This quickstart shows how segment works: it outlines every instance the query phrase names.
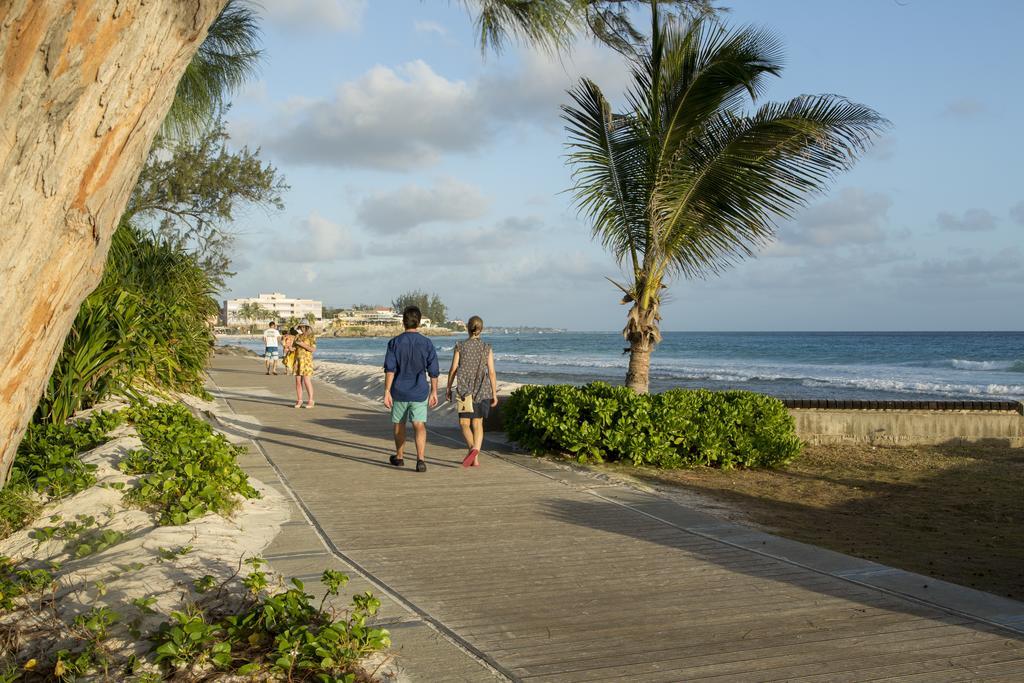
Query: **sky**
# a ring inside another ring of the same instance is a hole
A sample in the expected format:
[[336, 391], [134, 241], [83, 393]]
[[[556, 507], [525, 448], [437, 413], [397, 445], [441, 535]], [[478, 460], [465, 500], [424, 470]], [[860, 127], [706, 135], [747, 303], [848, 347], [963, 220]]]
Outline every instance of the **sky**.
[[[582, 74], [597, 82], [615, 104], [630, 80], [622, 56], [583, 38], [567, 53], [551, 57], [514, 44], [499, 54], [482, 54], [463, 3], [437, 0], [266, 0], [263, 19], [265, 57], [260, 73], [233, 101], [228, 127], [234, 146], [260, 147], [261, 157], [277, 166], [290, 186], [283, 211], [244, 210], [232, 227], [239, 237], [227, 299], [277, 291], [334, 306], [387, 303], [413, 288], [438, 293], [455, 319], [477, 314], [490, 324], [547, 326], [579, 330], [621, 330], [627, 313], [612, 283], [623, 271], [592, 237], [566, 192], [571, 183], [559, 106]], [[723, 0], [729, 26], [754, 25], [772, 30], [785, 44], [785, 70], [771, 84], [763, 101], [780, 101], [805, 93], [835, 93], [872, 107], [892, 122], [889, 130], [859, 163], [778, 230], [776, 242], [717, 277], [671, 282], [662, 311], [664, 330], [1022, 330], [1024, 325], [1024, 140], [1017, 126], [1024, 106], [1019, 70], [1024, 66], [1023, 3], [1016, 0]]]

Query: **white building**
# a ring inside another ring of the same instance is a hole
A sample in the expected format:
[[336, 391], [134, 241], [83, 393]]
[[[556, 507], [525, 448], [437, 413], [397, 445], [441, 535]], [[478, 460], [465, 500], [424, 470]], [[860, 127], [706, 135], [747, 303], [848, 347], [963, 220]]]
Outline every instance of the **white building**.
[[246, 304], [256, 304], [271, 314], [268, 318], [275, 318], [280, 321], [286, 320], [293, 317], [304, 321], [311, 312], [318, 321], [322, 321], [322, 302], [317, 300], [288, 298], [284, 293], [274, 293], [260, 293], [256, 298], [243, 298], [224, 301], [222, 312], [222, 321], [227, 325], [261, 322], [256, 320], [251, 321], [240, 316], [239, 310]]
[[[371, 310], [343, 310], [335, 316], [336, 324], [350, 326], [390, 326], [401, 325], [403, 321], [402, 315], [395, 312], [390, 307], [378, 307]], [[423, 317], [421, 321], [420, 327], [427, 328], [432, 324], [430, 319]]]

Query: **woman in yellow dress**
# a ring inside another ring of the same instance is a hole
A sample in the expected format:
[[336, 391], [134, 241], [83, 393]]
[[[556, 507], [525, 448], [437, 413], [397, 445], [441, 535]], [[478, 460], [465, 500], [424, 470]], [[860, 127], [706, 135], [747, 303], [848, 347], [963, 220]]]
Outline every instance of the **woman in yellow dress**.
[[302, 407], [303, 395], [303, 386], [305, 386], [307, 397], [306, 408], [311, 408], [315, 405], [312, 381], [312, 375], [314, 370], [313, 353], [316, 348], [316, 340], [311, 327], [307, 324], [298, 325], [299, 335], [294, 341], [292, 346], [294, 353], [293, 370], [295, 374], [297, 401], [294, 408]]

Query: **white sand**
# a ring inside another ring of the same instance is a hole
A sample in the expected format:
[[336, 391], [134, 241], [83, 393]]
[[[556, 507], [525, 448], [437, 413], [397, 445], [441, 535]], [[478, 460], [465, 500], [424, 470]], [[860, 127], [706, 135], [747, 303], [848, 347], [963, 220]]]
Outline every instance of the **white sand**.
[[[132, 427], [123, 425], [113, 432], [114, 439], [82, 456], [84, 462], [96, 464], [97, 485], [68, 498], [48, 504], [38, 519], [27, 528], [0, 541], [0, 554], [37, 568], [58, 561], [55, 613], [65, 624], [92, 608], [105, 606], [120, 614], [120, 623], [113, 628], [112, 649], [124, 657], [133, 652], [141, 656], [151, 645], [144, 639], [138, 642], [127, 634], [132, 621], [145, 634], [154, 629], [173, 610], [180, 610], [201, 596], [192, 587], [193, 580], [211, 574], [219, 584], [241, 568], [243, 576], [248, 570], [240, 561], [261, 553], [290, 518], [285, 498], [274, 489], [250, 477], [250, 483], [262, 494], [257, 500], [243, 500], [231, 520], [212, 513], [183, 526], [156, 526], [152, 514], [123, 506], [122, 491], [109, 486], [121, 483], [127, 491], [138, 477], [120, 473], [116, 465], [131, 450], [142, 446]], [[43, 662], [51, 657], [55, 624], [53, 612], [30, 605], [1, 616], [0, 625], [16, 627], [21, 633], [18, 660], [37, 657]], [[80, 516], [92, 516], [97, 525], [71, 540], [54, 538], [40, 544], [28, 536], [34, 529], [74, 522]], [[108, 530], [122, 532], [123, 539], [105, 550], [76, 559], [73, 552], [77, 544]], [[154, 615], [131, 605], [131, 599], [155, 596]], [[169, 559], [161, 555], [191, 545], [190, 551]], [[62, 646], [74, 647], [82, 644], [68, 639]]]

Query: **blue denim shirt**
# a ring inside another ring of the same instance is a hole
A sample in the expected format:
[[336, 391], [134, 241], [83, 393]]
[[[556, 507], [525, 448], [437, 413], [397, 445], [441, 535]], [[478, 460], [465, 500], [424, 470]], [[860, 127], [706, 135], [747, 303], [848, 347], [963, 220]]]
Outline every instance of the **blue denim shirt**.
[[390, 391], [394, 401], [425, 401], [428, 397], [430, 388], [427, 376], [437, 378], [439, 374], [438, 360], [435, 348], [431, 340], [417, 332], [406, 332], [391, 339], [388, 343], [384, 365], [385, 372], [395, 372], [395, 377]]

